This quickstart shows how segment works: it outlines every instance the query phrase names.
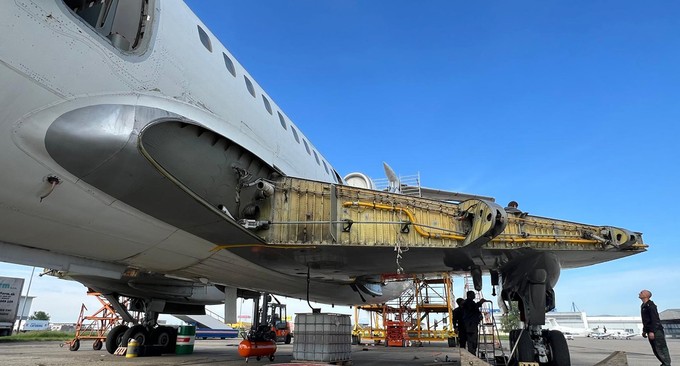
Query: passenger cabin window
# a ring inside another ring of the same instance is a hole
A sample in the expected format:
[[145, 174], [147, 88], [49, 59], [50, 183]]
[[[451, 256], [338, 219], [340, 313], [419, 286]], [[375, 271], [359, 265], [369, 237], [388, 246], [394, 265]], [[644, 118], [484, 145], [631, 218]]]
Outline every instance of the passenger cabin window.
[[303, 138], [303, 142], [306, 150], [309, 155], [311, 155], [311, 151], [307, 142]]
[[250, 94], [254, 97], [256, 97], [256, 95], [254, 87], [252, 83], [249, 79], [249, 78], [244, 75], [244, 78], [247, 89]]
[[300, 143], [299, 137], [296, 130], [293, 126], [291, 126], [291, 130], [295, 139], [298, 142], [296, 143]]
[[262, 99], [265, 107], [269, 114], [273, 114], [273, 113], [269, 100], [263, 95], [262, 94]]
[[223, 54], [225, 65], [228, 70], [234, 77], [236, 76], [236, 72], [234, 64], [230, 57], [223, 53]]
[[134, 51], [140, 48], [150, 19], [150, 11], [149, 0], [127, 0], [123, 1], [113, 0], [63, 0], [64, 4], [87, 25], [103, 36], [115, 47], [123, 51]]
[[284, 118], [280, 112], [277, 112], [281, 126], [285, 129], [287, 129], [286, 123]]
[[197, 25], [200, 41], [209, 52], [212, 52], [212, 47], [210, 38], [207, 34], [200, 26], [201, 25]]

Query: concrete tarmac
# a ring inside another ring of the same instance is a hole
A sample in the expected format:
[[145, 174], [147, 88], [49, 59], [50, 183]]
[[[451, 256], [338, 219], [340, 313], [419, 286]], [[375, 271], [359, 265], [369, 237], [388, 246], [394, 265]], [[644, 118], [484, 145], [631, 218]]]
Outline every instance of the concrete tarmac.
[[[253, 358], [247, 363], [238, 355], [237, 346], [240, 340], [197, 340], [193, 355], [166, 355], [155, 357], [128, 358], [110, 355], [105, 350], [93, 351], [89, 341], [82, 341], [80, 351], [72, 352], [68, 350], [68, 346], [60, 347], [60, 342], [32, 342], [0, 343], [0, 365], [17, 366], [50, 366], [65, 365], [84, 366], [107, 365], [249, 365], [272, 365], [268, 359], [257, 361]], [[352, 365], [369, 366], [422, 365], [445, 364], [446, 356], [450, 360], [456, 360], [451, 365], [460, 365], [459, 349], [446, 347], [446, 343], [434, 343], [424, 343], [423, 347], [389, 348], [382, 346], [352, 346]], [[639, 366], [658, 365], [659, 363], [653, 355], [648, 341], [640, 337], [636, 337], [630, 340], [621, 340], [578, 338], [569, 341], [572, 365], [579, 366], [594, 365], [616, 351], [626, 351], [629, 366]], [[292, 362], [293, 345], [279, 344], [273, 364]], [[672, 358], [676, 363], [680, 363], [680, 339], [669, 339], [668, 343]]]

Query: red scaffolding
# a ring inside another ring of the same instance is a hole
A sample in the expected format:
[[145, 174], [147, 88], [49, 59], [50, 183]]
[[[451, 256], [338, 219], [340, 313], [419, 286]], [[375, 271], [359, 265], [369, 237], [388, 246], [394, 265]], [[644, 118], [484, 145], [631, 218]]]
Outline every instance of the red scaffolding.
[[86, 315], [87, 307], [82, 303], [81, 309], [76, 326], [76, 332], [75, 337], [72, 341], [68, 342], [70, 351], [77, 351], [80, 347], [80, 340], [85, 339], [94, 339], [92, 347], [95, 350], [100, 350], [106, 339], [107, 333], [114, 327], [122, 323], [122, 319], [114, 310], [108, 300], [99, 293], [90, 291], [89, 290], [88, 295], [97, 297], [102, 306], [97, 311], [90, 315]]

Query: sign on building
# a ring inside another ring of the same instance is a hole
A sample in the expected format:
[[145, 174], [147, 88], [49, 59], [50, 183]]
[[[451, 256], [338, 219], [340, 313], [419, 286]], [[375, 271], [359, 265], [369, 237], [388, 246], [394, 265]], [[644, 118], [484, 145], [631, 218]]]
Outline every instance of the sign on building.
[[23, 287], [24, 279], [20, 278], [0, 277], [0, 335], [9, 335], [16, 319], [19, 305], [19, 301]]

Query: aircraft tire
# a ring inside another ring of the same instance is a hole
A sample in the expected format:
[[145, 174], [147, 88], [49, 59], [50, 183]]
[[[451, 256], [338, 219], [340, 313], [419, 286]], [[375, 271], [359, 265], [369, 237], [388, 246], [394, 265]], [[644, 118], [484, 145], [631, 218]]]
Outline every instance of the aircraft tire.
[[122, 346], [126, 347], [129, 339], [135, 339], [138, 343], [139, 346], [149, 345], [151, 340], [148, 330], [142, 325], [138, 324], [131, 327], [124, 333], [122, 342]]
[[567, 366], [571, 365], [570, 356], [567, 342], [565, 337], [562, 332], [555, 330], [550, 330], [545, 335], [547, 343], [551, 350], [551, 357], [548, 366]]
[[514, 354], [511, 358], [509, 364], [510, 366], [514, 366], [519, 365], [520, 362], [535, 362], [535, 355], [533, 343], [531, 340], [527, 331], [522, 332], [521, 328], [510, 331], [510, 345], [513, 349], [517, 343], [516, 349]]
[[125, 333], [129, 328], [125, 325], [116, 326], [108, 333], [105, 344], [106, 345], [106, 349], [110, 354], [114, 354], [114, 353], [118, 347], [122, 342], [122, 338]]
[[175, 351], [177, 332], [175, 328], [167, 326], [158, 326], [151, 331], [150, 336], [150, 340], [152, 345], [158, 345], [163, 347], [163, 353], [174, 353]]

